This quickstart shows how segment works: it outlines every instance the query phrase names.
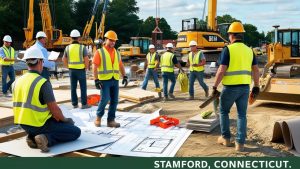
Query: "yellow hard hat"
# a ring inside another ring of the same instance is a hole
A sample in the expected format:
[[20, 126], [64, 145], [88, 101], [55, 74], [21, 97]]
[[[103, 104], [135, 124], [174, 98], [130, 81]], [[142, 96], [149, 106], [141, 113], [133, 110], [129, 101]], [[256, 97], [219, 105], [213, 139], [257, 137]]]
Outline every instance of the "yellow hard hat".
[[106, 32], [104, 36], [104, 37], [112, 40], [116, 40], [114, 41], [118, 40], [118, 39], [117, 35], [114, 31], [110, 30]]
[[243, 26], [242, 23], [238, 22], [233, 22], [230, 26], [227, 32], [230, 33], [244, 33], [245, 31]]

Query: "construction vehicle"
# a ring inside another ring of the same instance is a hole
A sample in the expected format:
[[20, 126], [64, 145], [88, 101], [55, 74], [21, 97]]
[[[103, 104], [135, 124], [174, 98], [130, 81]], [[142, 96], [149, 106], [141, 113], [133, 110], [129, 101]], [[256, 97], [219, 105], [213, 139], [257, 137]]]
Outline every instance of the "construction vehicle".
[[151, 43], [151, 41], [152, 39], [148, 37], [131, 37], [131, 40], [129, 44], [122, 44], [118, 49], [122, 57], [129, 57], [127, 58], [136, 57], [145, 57], [149, 49], [148, 48]]
[[268, 58], [267, 64], [265, 66], [260, 79], [260, 93], [257, 99], [260, 100], [267, 100], [283, 102], [287, 102], [300, 103], [300, 40], [299, 42], [300, 34], [300, 29], [282, 29], [278, 30], [278, 25], [275, 26], [275, 34], [274, 43], [269, 44], [267, 48]]
[[[68, 45], [72, 42], [72, 38], [68, 36], [63, 35], [62, 30], [57, 29], [53, 26], [52, 21], [51, 12], [49, 6], [48, 0], [40, 0], [39, 4], [41, 13], [42, 23], [43, 32], [45, 32], [48, 40], [45, 46], [47, 49], [51, 49], [62, 50], [64, 49], [66, 45]], [[34, 14], [33, 10], [34, 6], [34, 0], [29, 0], [29, 13], [27, 22], [27, 26], [28, 27], [24, 28], [25, 38], [23, 45], [24, 48], [28, 48], [34, 44], [35, 40], [33, 39], [34, 27]]]
[[[189, 43], [193, 40], [197, 42], [197, 48], [201, 49], [205, 56], [207, 62], [217, 61], [222, 50], [227, 42], [220, 34], [218, 30], [222, 29], [217, 26], [216, 20], [217, 0], [208, 0], [208, 18], [207, 25], [203, 25], [204, 21], [199, 21], [197, 18], [193, 18], [187, 19], [182, 20], [182, 31], [178, 35], [176, 47], [176, 51], [178, 51], [181, 56], [187, 56], [190, 50], [189, 47]], [[227, 28], [229, 24], [222, 24], [222, 28], [225, 29]], [[204, 19], [204, 13], [202, 19]]]
[[101, 21], [98, 28], [97, 23], [96, 21], [96, 32], [94, 42], [96, 45], [94, 49], [95, 50], [100, 47], [101, 47], [104, 39], [105, 23], [106, 16], [107, 10], [108, 0], [104, 0], [103, 10], [102, 11]]

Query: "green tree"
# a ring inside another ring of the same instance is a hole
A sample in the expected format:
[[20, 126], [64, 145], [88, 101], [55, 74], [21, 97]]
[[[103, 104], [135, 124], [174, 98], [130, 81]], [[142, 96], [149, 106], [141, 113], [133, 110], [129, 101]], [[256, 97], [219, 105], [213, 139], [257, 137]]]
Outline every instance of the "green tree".
[[234, 18], [230, 15], [228, 14], [226, 14], [222, 16], [217, 16], [217, 22], [218, 24], [227, 23], [231, 23], [236, 21], [240, 21], [238, 19]]
[[257, 27], [251, 24], [243, 24], [244, 26], [245, 31], [246, 31], [244, 35], [244, 42], [249, 46], [255, 47], [260, 45], [258, 44], [265, 39], [263, 38], [265, 37], [261, 37], [263, 36], [257, 31]]
[[[82, 34], [82, 31], [78, 25], [75, 19], [73, 19], [78, 17], [76, 15], [75, 17], [74, 4], [74, 0], [51, 0], [49, 2], [51, 6], [52, 12], [51, 10], [52, 15], [53, 25], [58, 29], [62, 30], [63, 34], [67, 34], [69, 35], [71, 30], [74, 29], [79, 29]], [[84, 17], [81, 16], [85, 16], [86, 15], [82, 15], [78, 18], [84, 18]]]

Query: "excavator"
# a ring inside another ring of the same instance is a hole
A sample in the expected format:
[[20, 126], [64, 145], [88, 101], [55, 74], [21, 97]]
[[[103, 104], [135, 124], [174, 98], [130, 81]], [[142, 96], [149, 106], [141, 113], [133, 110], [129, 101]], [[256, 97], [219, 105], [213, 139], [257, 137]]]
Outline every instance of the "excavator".
[[[41, 14], [43, 31], [46, 33], [48, 40], [45, 47], [49, 49], [63, 50], [64, 49], [66, 45], [68, 45], [72, 42], [72, 38], [68, 36], [63, 35], [62, 30], [57, 29], [52, 25], [52, 21], [51, 12], [49, 6], [48, 0], [40, 0], [39, 5]], [[27, 26], [28, 27], [24, 28], [25, 38], [23, 45], [24, 48], [28, 48], [34, 44], [35, 40], [33, 39], [34, 27], [34, 9], [33, 11], [34, 5], [34, 0], [29, 0], [29, 13], [27, 22]]]
[[[187, 19], [182, 20], [182, 31], [178, 34], [176, 47], [176, 51], [180, 53], [181, 56], [186, 56], [189, 52], [189, 42], [193, 40], [197, 42], [197, 48], [201, 49], [204, 54], [206, 58], [206, 61], [211, 62], [215, 62], [217, 61], [222, 50], [227, 42], [220, 34], [218, 28], [220, 31], [221, 28], [217, 26], [216, 20], [217, 0], [208, 0], [208, 18], [207, 25], [203, 25], [197, 18], [193, 18]], [[222, 24], [222, 29], [227, 29], [226, 28], [230, 24]], [[202, 18], [204, 20], [204, 13]]]
[[278, 29], [279, 25], [275, 25], [274, 38], [274, 42], [268, 45], [267, 50], [268, 55], [268, 59], [267, 63], [264, 68], [262, 74], [260, 78], [260, 93], [257, 99], [260, 100], [268, 100], [270, 101], [281, 102], [300, 103], [300, 29]]

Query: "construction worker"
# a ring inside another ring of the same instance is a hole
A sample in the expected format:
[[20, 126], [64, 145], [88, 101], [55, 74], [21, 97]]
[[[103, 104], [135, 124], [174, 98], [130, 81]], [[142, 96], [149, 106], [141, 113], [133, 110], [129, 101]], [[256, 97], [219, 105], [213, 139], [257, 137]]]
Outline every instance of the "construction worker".
[[101, 99], [97, 111], [97, 115], [96, 119], [94, 123], [96, 127], [101, 127], [101, 119], [104, 114], [105, 108], [109, 100], [110, 102], [108, 112], [107, 123], [107, 127], [113, 127], [117, 128], [121, 125], [115, 121], [115, 114], [117, 107], [118, 103], [119, 91], [119, 87], [120, 71], [123, 77], [122, 85], [123, 84], [127, 85], [128, 78], [125, 74], [125, 70], [122, 62], [120, 53], [114, 48], [116, 41], [118, 40], [117, 35], [114, 31], [110, 30], [104, 34], [105, 39], [104, 46], [96, 51], [94, 54], [93, 63], [93, 68], [96, 88], [101, 90]]
[[38, 31], [36, 35], [36, 43], [33, 45], [35, 46], [41, 50], [43, 54], [44, 58], [43, 71], [41, 75], [49, 81], [50, 75], [49, 69], [51, 69], [55, 67], [55, 62], [51, 61], [48, 60], [48, 52], [46, 48], [45, 47], [47, 41], [47, 37], [45, 33], [42, 31]]
[[[2, 69], [2, 91], [3, 95], [7, 97], [12, 97], [8, 94], [8, 90], [10, 90], [11, 93], [11, 85], [15, 80], [15, 74], [13, 65], [15, 60], [15, 51], [13, 47], [11, 47], [12, 40], [11, 36], [7, 35], [5, 35], [3, 39], [4, 44], [3, 45], [0, 49], [0, 62]], [[8, 75], [10, 79], [8, 83], [7, 82], [7, 77]]]
[[86, 47], [83, 45], [79, 44], [80, 32], [75, 29], [71, 31], [70, 36], [73, 40], [72, 44], [68, 45], [65, 49], [64, 55], [63, 58], [64, 65], [69, 68], [70, 81], [71, 85], [71, 99], [73, 107], [74, 108], [78, 108], [78, 98], [76, 90], [78, 81], [79, 81], [80, 88], [81, 94], [81, 99], [82, 109], [90, 108], [90, 107], [87, 103], [87, 87], [86, 74], [86, 70], [88, 70], [89, 66], [89, 62], [88, 53]]
[[65, 118], [61, 110], [56, 103], [51, 84], [51, 83], [40, 75], [43, 70], [43, 64], [44, 56], [40, 49], [33, 46], [26, 50], [23, 59], [28, 64], [28, 72], [20, 77], [14, 84], [13, 89], [13, 101], [14, 123], [19, 125], [25, 130], [28, 135], [26, 141], [29, 147], [34, 148], [38, 148], [45, 152], [49, 151], [49, 147], [61, 142], [66, 142], [75, 140], [81, 135], [81, 131], [78, 127], [74, 126], [74, 121], [70, 118]]
[[[174, 65], [178, 68], [183, 72], [184, 72], [175, 55], [174, 54], [174, 48], [172, 43], [169, 43], [166, 45], [167, 51], [161, 56], [160, 61], [162, 74], [163, 80], [163, 85], [164, 101], [168, 101], [169, 100], [168, 96], [173, 99], [175, 98], [174, 93], [173, 95], [175, 84], [176, 84], [176, 80], [174, 72]], [[172, 81], [171, 82], [169, 93], [168, 92], [168, 80]]]
[[142, 85], [142, 89], [146, 90], [149, 78], [152, 76], [155, 84], [155, 86], [158, 90], [160, 87], [158, 79], [157, 69], [159, 64], [159, 58], [158, 54], [155, 50], [155, 46], [152, 44], [150, 44], [149, 47], [149, 52], [146, 57], [146, 61], [144, 67], [144, 69], [146, 72], [145, 78]]
[[235, 146], [236, 151], [243, 151], [245, 142], [247, 126], [247, 121], [246, 117], [248, 100], [249, 94], [249, 86], [251, 83], [251, 73], [254, 81], [254, 86], [252, 89], [252, 94], [259, 95], [259, 70], [257, 64], [256, 58], [255, 58], [252, 50], [242, 42], [244, 32], [245, 32], [243, 25], [239, 22], [233, 22], [230, 26], [228, 30], [229, 38], [231, 44], [224, 48], [221, 55], [221, 62], [217, 72], [214, 84], [213, 89], [212, 95], [216, 95], [218, 86], [221, 81], [224, 86], [220, 98], [220, 117], [221, 135], [218, 139], [218, 143], [227, 146], [231, 146], [230, 139], [231, 135], [230, 130], [230, 123], [228, 115], [233, 104], [236, 103], [238, 117], [237, 122], [237, 132]]
[[187, 63], [187, 67], [190, 67], [189, 84], [189, 100], [193, 100], [194, 98], [194, 83], [196, 79], [197, 79], [201, 87], [203, 88], [205, 92], [205, 96], [208, 97], [209, 95], [209, 89], [207, 85], [205, 84], [204, 79], [204, 66], [206, 63], [205, 57], [204, 56], [202, 52], [197, 50], [197, 42], [195, 41], [190, 41], [189, 45], [190, 47], [191, 52], [189, 54]]

